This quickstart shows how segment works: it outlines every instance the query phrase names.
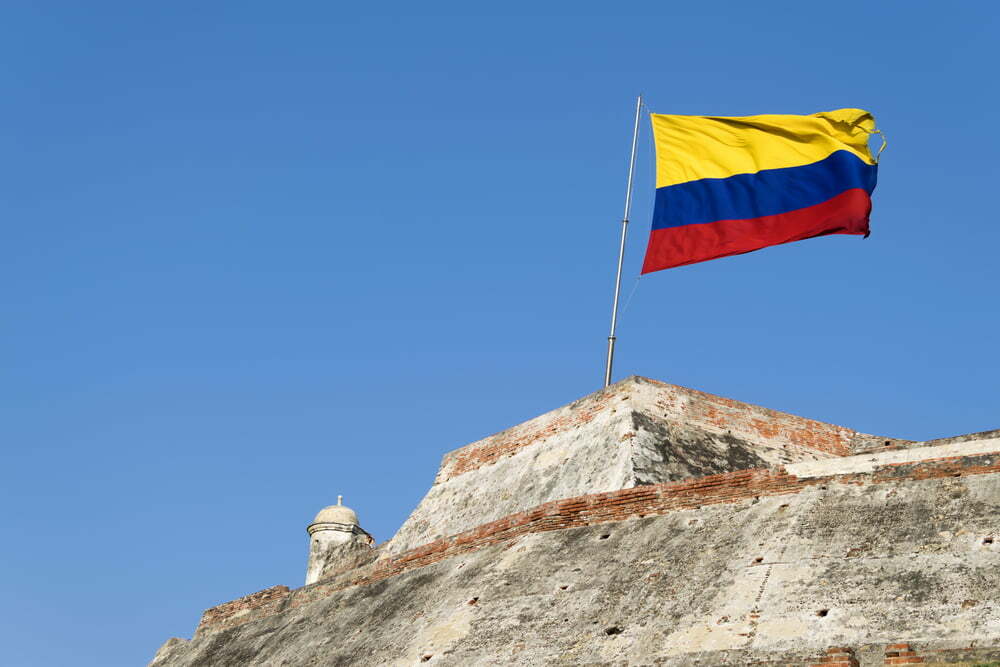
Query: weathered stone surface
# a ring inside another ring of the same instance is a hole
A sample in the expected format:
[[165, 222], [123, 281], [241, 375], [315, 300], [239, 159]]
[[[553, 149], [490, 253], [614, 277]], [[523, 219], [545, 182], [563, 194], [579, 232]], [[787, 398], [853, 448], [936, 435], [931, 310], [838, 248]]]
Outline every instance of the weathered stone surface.
[[188, 641], [181, 638], [174, 637], [167, 640], [158, 650], [153, 659], [150, 663], [150, 667], [154, 667], [158, 665], [164, 665], [175, 658], [174, 652], [185, 645]]
[[551, 500], [732, 471], [847, 455], [856, 431], [639, 377], [633, 376], [583, 399], [445, 455], [432, 488], [383, 551], [393, 554]]
[[1000, 658], [1000, 609], [995, 603], [1000, 577], [1000, 431], [918, 443], [882, 438], [640, 378], [632, 378], [561, 409], [446, 455], [433, 488], [397, 536], [376, 551], [340, 554], [318, 583], [295, 590], [274, 587], [207, 610], [193, 640], [170, 639], [155, 655], [154, 666], [421, 664], [777, 665], [842, 667], [905, 664], [974, 664]]
[[[318, 548], [313, 541], [309, 561], [311, 567], [315, 567], [317, 574], [317, 581], [328, 579], [334, 576], [363, 566], [376, 560], [378, 551], [366, 542], [359, 540], [352, 540], [342, 543], [336, 543]], [[307, 584], [311, 582], [307, 578]]]
[[871, 472], [880, 467], [955, 457], [968, 457], [1000, 451], [1000, 437], [971, 440], [950, 440], [941, 444], [924, 443], [922, 447], [908, 449], [881, 451], [837, 459], [793, 463], [785, 466], [786, 472], [799, 477], [820, 477], [835, 474], [862, 473]]
[[994, 605], [1000, 578], [1000, 544], [983, 543], [987, 537], [1000, 534], [1000, 475], [978, 475], [864, 485], [846, 484], [812, 487], [792, 498], [776, 496], [634, 520], [534, 534], [412, 571], [369, 586], [356, 586], [253, 622], [166, 647], [158, 665], [417, 664], [425, 657], [438, 664], [596, 664], [745, 665], [757, 660], [810, 660], [832, 646], [886, 645], [902, 640], [1000, 647], [1000, 610]]

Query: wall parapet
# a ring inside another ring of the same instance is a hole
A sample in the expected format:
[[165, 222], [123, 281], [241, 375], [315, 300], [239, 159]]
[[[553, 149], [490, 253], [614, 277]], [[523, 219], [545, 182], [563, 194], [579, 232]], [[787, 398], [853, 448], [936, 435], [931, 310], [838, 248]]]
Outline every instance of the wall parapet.
[[[842, 459], [844, 473], [827, 467], [823, 476], [800, 477], [792, 474], [784, 467], [751, 469], [662, 484], [642, 486], [552, 501], [423, 545], [291, 592], [285, 586], [277, 586], [209, 609], [204, 614], [196, 634], [222, 630], [318, 600], [351, 586], [367, 585], [459, 555], [517, 539], [525, 535], [665, 514], [711, 505], [754, 500], [760, 497], [796, 494], [811, 488], [832, 485], [899, 484], [931, 479], [1000, 473], [1000, 439], [991, 452], [983, 452], [984, 447], [977, 441], [969, 441], [966, 450], [949, 448], [952, 456], [915, 461], [912, 455], [901, 461], [893, 460], [855, 472], [853, 457]], [[930, 447], [928, 455], [942, 450]]]
[[238, 599], [210, 608], [203, 613], [196, 635], [208, 630], [217, 631], [238, 625], [251, 620], [277, 612], [290, 593], [290, 589], [283, 585], [278, 585], [242, 597]]

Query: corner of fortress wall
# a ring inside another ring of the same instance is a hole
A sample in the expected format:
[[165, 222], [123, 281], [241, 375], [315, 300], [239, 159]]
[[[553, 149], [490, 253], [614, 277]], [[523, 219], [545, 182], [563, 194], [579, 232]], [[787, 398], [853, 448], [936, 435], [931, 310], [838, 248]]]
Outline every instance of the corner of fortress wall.
[[[379, 547], [377, 560], [293, 591], [280, 585], [207, 610], [192, 641], [171, 639], [158, 652], [153, 665], [279, 664], [283, 660], [342, 660], [368, 651], [376, 663], [503, 661], [530, 665], [564, 656], [591, 662], [640, 658], [665, 664], [872, 665], [1000, 659], [1000, 619], [992, 605], [1000, 564], [1000, 430], [919, 443], [872, 435], [634, 376], [544, 415], [446, 454], [432, 488], [394, 538]], [[320, 637], [343, 637], [344, 646], [327, 647]], [[517, 617], [530, 634], [502, 621]]]
[[384, 554], [391, 555], [555, 499], [610, 491], [725, 472], [848, 455], [857, 442], [873, 438], [848, 429], [633, 375], [611, 386], [497, 434], [445, 454], [432, 488], [388, 544]]

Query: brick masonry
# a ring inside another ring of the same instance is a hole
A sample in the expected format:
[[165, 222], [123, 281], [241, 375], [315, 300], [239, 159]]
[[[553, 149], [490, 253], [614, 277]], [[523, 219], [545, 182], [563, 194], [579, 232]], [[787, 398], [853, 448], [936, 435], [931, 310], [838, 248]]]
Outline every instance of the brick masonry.
[[231, 627], [242, 623], [241, 617], [256, 618], [263, 614], [276, 612], [281, 604], [290, 592], [288, 586], [278, 585], [211, 608], [204, 612], [199, 629]]
[[635, 378], [639, 386], [651, 388], [655, 396], [655, 405], [664, 410], [663, 416], [692, 426], [710, 431], [732, 433], [756, 443], [778, 442], [793, 450], [808, 450], [832, 456], [846, 456], [850, 454], [852, 442], [862, 434], [852, 429], [786, 413], [732, 399], [645, 378]]
[[853, 649], [846, 647], [835, 647], [827, 650], [825, 655], [816, 663], [809, 667], [859, 667], [859, 663], [855, 656]]
[[[1000, 473], [1000, 453], [986, 455], [962, 456], [882, 466], [871, 472], [803, 478], [788, 474], [783, 467], [772, 469], [756, 469], [713, 475], [693, 480], [637, 487], [552, 501], [446, 538], [437, 540], [325, 581], [290, 592], [286, 587], [274, 587], [210, 609], [204, 613], [197, 634], [214, 632], [307, 604], [349, 587], [369, 585], [409, 571], [490, 546], [510, 542], [525, 535], [697, 509], [709, 505], [746, 501], [765, 496], [794, 495], [812, 487], [831, 485], [896, 485], [931, 479]], [[897, 655], [885, 659], [909, 659], [917, 656]]]
[[[754, 442], [779, 441], [791, 449], [810, 450], [833, 456], [849, 456], [858, 438], [880, 442], [884, 439], [858, 433], [851, 429], [789, 414], [715, 395], [646, 378], [632, 377], [566, 406], [446, 454], [435, 482], [440, 483], [491, 464], [524, 448], [558, 434], [590, 423], [599, 414], [636, 393], [645, 393], [667, 420], [718, 433], [735, 433]], [[893, 443], [904, 443], [908, 441], [889, 440]]]
[[885, 654], [884, 665], [894, 665], [919, 664], [924, 662], [924, 658], [919, 656], [916, 651], [912, 650], [909, 644], [902, 643], [898, 643], [887, 646]]

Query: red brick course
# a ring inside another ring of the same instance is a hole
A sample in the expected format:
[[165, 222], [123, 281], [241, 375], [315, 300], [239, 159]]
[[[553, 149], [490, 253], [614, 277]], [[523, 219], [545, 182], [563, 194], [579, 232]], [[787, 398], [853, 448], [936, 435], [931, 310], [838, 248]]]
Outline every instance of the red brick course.
[[885, 654], [884, 665], [895, 665], [918, 664], [925, 662], [924, 658], [919, 656], [908, 644], [902, 643], [898, 643], [887, 646]]
[[855, 657], [853, 649], [844, 647], [828, 648], [825, 656], [808, 667], [859, 667], [859, 662]]
[[252, 618], [258, 618], [277, 611], [277, 609], [290, 593], [288, 586], [280, 585], [269, 588], [211, 608], [204, 612], [198, 628], [199, 632], [207, 628], [218, 630], [237, 625], [246, 622], [240, 617], [252, 615]]
[[[660, 387], [664, 390], [654, 404], [665, 412], [661, 416], [667, 421], [718, 433], [732, 432], [755, 442], [779, 442], [792, 451], [810, 450], [836, 456], [851, 455], [851, 443], [857, 431], [686, 388], [646, 379], [636, 381]], [[564, 431], [587, 424], [605, 410], [612, 410], [629, 399], [635, 389], [630, 383], [622, 383], [584, 398], [568, 407], [546, 414], [482, 440], [446, 454], [436, 481], [439, 483], [491, 464], [504, 457], [514, 455], [521, 449]], [[635, 437], [635, 432], [627, 431], [618, 440], [625, 442]]]
[[793, 448], [814, 450], [837, 456], [846, 456], [850, 454], [850, 444], [857, 432], [851, 429], [790, 414], [699, 391], [652, 380], [643, 381], [667, 388], [685, 401], [665, 397], [657, 402], [658, 406], [666, 409], [671, 413], [679, 413], [683, 423], [723, 432], [728, 431], [742, 433], [757, 442], [778, 440], [788, 442]]
[[[356, 577], [345, 576], [296, 591], [288, 600], [287, 607], [297, 607], [351, 586], [370, 584], [459, 555], [513, 540], [523, 535], [625, 520], [718, 504], [733, 503], [758, 497], [795, 494], [814, 486], [836, 484], [881, 484], [970, 475], [1000, 473], [1000, 456], [950, 457], [912, 463], [886, 465], [872, 472], [799, 479], [782, 469], [752, 469], [663, 484], [636, 487], [549, 502], [376, 562], [373, 566], [358, 568]], [[276, 587], [205, 611], [198, 631], [228, 627], [277, 612], [288, 593], [286, 587]], [[922, 661], [908, 654], [891, 656], [892, 660], [910, 660], [885, 664], [909, 664]]]

